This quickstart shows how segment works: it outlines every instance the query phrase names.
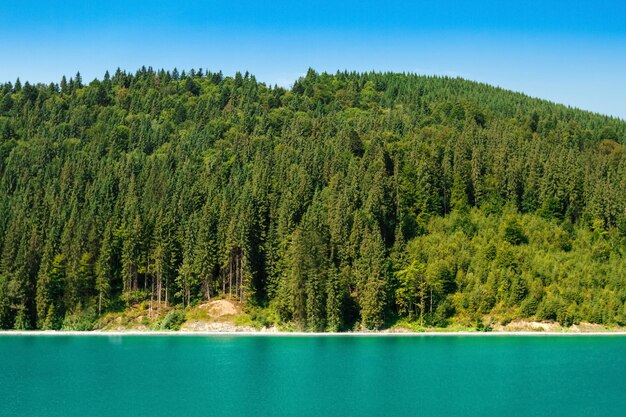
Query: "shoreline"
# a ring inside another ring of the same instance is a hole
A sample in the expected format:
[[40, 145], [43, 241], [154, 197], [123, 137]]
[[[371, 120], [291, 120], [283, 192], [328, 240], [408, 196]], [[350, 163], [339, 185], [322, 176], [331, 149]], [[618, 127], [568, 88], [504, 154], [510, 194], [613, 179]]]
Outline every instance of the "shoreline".
[[626, 332], [622, 331], [592, 332], [569, 332], [515, 331], [508, 332], [504, 331], [489, 332], [469, 331], [433, 332], [279, 332], [245, 331], [220, 332], [216, 331], [42, 331], [38, 330], [30, 331], [22, 331], [9, 330], [0, 332], [0, 337], [5, 336], [107, 336], [111, 337], [128, 336], [173, 336], [220, 337], [251, 337], [255, 336], [266, 337], [432, 337], [441, 336], [448, 337], [463, 336], [478, 337], [487, 336], [491, 337], [524, 336], [536, 337], [545, 336], [626, 336]]

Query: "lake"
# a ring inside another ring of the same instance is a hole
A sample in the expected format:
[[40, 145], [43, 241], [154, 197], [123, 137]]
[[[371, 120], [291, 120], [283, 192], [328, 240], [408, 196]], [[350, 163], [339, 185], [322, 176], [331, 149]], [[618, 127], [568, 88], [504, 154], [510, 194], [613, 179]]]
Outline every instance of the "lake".
[[626, 336], [461, 336], [377, 337], [339, 336], [325, 337], [219, 336], [0, 336], [0, 416], [415, 416], [626, 416]]

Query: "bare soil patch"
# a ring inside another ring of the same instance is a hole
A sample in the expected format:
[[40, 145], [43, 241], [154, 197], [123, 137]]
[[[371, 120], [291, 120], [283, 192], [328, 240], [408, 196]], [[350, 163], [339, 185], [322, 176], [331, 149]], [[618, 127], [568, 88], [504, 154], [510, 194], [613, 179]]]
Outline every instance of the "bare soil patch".
[[504, 325], [499, 324], [494, 326], [493, 331], [514, 332], [540, 331], [549, 332], [555, 332], [564, 331], [563, 327], [557, 323], [553, 322], [544, 322], [521, 320], [516, 320]]
[[241, 309], [239, 305], [232, 301], [228, 300], [215, 300], [207, 303], [201, 304], [198, 308], [202, 310], [206, 310], [208, 317], [213, 318], [218, 318], [226, 316], [232, 316], [237, 315], [241, 313]]

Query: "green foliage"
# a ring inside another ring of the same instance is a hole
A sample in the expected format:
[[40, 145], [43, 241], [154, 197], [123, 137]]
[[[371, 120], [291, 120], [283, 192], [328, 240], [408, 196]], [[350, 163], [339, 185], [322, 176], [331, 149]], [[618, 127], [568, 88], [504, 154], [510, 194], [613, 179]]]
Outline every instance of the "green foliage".
[[612, 325], [626, 323], [624, 258], [626, 235], [626, 122], [573, 109], [461, 79], [388, 73], [355, 73], [319, 74], [311, 69], [289, 89], [269, 86], [244, 73], [230, 77], [200, 70], [182, 73], [142, 68], [134, 74], [120, 71], [85, 85], [78, 74], [56, 85], [6, 84], [0, 86], [0, 328], [88, 328], [103, 314], [145, 302], [158, 311], [176, 311], [215, 296], [237, 299], [257, 315], [253, 323], [278, 324], [305, 330], [377, 329], [404, 317], [420, 326], [474, 326], [486, 316], [507, 320], [524, 317], [572, 324], [582, 320]]
[[70, 314], [66, 315], [62, 325], [62, 330], [75, 331], [86, 331], [93, 330], [96, 324], [97, 320], [97, 312], [95, 306], [91, 306], [85, 309], [80, 309]]
[[[468, 325], [486, 314], [506, 321], [517, 318], [533, 318], [539, 320], [553, 320], [567, 326], [582, 321], [617, 324], [624, 320], [623, 301], [618, 299], [623, 293], [623, 274], [625, 270], [623, 258], [623, 246], [610, 244], [605, 238], [598, 238], [597, 233], [578, 228], [573, 235], [569, 252], [561, 249], [560, 242], [561, 227], [536, 215], [520, 215], [518, 222], [525, 225], [525, 232], [528, 236], [528, 244], [514, 245], [505, 240], [506, 234], [498, 233], [510, 224], [510, 216], [486, 216], [480, 210], [472, 209], [470, 216], [476, 227], [476, 234], [471, 237], [456, 232], [452, 225], [456, 219], [450, 217], [431, 221], [426, 234], [411, 241], [407, 246], [408, 264], [397, 273], [399, 281], [396, 297], [398, 311], [405, 316], [406, 310], [407, 277], [419, 275], [407, 273], [414, 270], [416, 265], [426, 265], [426, 272], [439, 270], [443, 285], [434, 286], [432, 298], [426, 290], [426, 300], [432, 299], [435, 314], [427, 314], [426, 319], [438, 324], [439, 304], [452, 302], [455, 319]], [[608, 251], [608, 255], [598, 258], [597, 250]], [[427, 286], [437, 282], [425, 280]], [[420, 298], [413, 292], [414, 299]]]
[[453, 317], [455, 313], [454, 305], [450, 299], [446, 298], [438, 303], [435, 311], [431, 318], [431, 325], [438, 327], [446, 327], [449, 323], [449, 319]]
[[247, 309], [246, 313], [236, 316], [234, 323], [240, 326], [250, 326], [256, 328], [256, 329], [267, 328], [277, 325], [279, 322], [279, 318], [274, 309], [270, 307], [266, 308], [252, 307]]
[[524, 243], [528, 243], [528, 239], [524, 233], [521, 225], [517, 219], [513, 217], [510, 217], [504, 220], [503, 227], [503, 239], [507, 242], [513, 245], [519, 245]]
[[479, 320], [476, 324], [476, 330], [480, 332], [491, 332], [493, 329], [491, 325], [490, 324], [486, 324]]
[[186, 320], [184, 310], [176, 309], [167, 313], [167, 314], [159, 324], [159, 330], [179, 330], [181, 326]]
[[0, 275], [0, 329], [8, 329], [12, 328], [13, 324], [11, 308], [9, 295], [8, 288], [8, 280], [4, 276]]
[[367, 329], [377, 329], [383, 326], [387, 307], [388, 273], [388, 262], [385, 256], [385, 251], [382, 240], [379, 233], [375, 231], [366, 230], [363, 237], [359, 253], [359, 257], [355, 263], [355, 271], [356, 286], [358, 293], [357, 299], [360, 307], [361, 317], [361, 325]]

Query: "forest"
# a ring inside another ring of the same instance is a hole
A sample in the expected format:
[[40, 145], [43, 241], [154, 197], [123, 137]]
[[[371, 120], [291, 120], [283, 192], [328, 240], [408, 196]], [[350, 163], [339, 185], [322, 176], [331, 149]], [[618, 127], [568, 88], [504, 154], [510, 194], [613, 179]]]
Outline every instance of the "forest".
[[463, 79], [394, 73], [308, 72], [289, 88], [267, 85], [248, 73], [230, 76], [198, 69], [185, 71], [142, 68], [133, 74], [122, 70], [85, 83], [79, 74], [47, 85], [17, 81], [0, 84], [0, 329], [95, 329], [103, 314], [147, 302], [156, 309], [185, 309], [210, 299], [227, 298], [264, 313], [274, 321], [307, 331], [341, 331], [386, 328], [401, 320], [432, 327], [523, 319], [555, 321], [567, 326], [581, 321], [626, 327], [626, 122]]

